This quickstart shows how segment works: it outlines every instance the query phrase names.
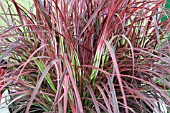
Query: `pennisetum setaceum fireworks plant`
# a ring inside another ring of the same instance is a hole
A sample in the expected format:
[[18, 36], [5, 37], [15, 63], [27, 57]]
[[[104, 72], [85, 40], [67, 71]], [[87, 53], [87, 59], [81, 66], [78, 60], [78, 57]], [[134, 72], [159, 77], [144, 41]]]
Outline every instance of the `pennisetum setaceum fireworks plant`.
[[3, 24], [0, 24], [0, 61], [5, 60], [9, 63], [0, 66], [2, 68], [6, 67], [5, 73], [1, 77], [1, 81], [0, 92], [8, 91], [10, 99], [6, 101], [11, 113], [44, 113], [42, 112], [51, 113], [113, 113], [164, 113], [164, 109], [160, 106], [164, 105], [167, 110], [170, 103], [170, 43], [168, 39], [170, 27], [169, 19], [161, 21], [163, 16], [169, 16], [169, 11], [164, 8], [165, 0], [100, 0], [29, 0], [33, 3], [27, 8], [17, 0], [0, 1], [0, 19]]

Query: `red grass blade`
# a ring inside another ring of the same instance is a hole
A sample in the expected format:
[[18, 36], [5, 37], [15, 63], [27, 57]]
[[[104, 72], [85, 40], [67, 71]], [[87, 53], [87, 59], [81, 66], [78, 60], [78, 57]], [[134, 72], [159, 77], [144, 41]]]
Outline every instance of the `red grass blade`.
[[60, 61], [60, 59], [54, 59], [45, 69], [45, 71], [44, 71], [36, 85], [36, 86], [33, 92], [29, 101], [27, 105], [26, 112], [24, 113], [29, 113], [29, 110], [36, 95], [45, 77], [50, 69], [53, 65], [55, 63]]
[[121, 77], [118, 66], [116, 59], [115, 54], [113, 50], [108, 42], [109, 41], [104, 40], [105, 43], [109, 51], [112, 58], [113, 64], [114, 62], [114, 67], [116, 72], [117, 78], [119, 82], [120, 88], [122, 93], [123, 99], [125, 105], [126, 113], [128, 113], [127, 103], [125, 93], [122, 82]]
[[65, 76], [64, 85], [64, 113], [67, 113], [67, 107], [68, 95], [67, 97], [68, 93], [68, 85], [69, 79], [68, 75]]
[[82, 104], [78, 90], [78, 89], [72, 76], [72, 73], [69, 62], [68, 61], [67, 55], [65, 53], [64, 58], [66, 65], [69, 75], [70, 80], [72, 84], [75, 94], [77, 103], [78, 103], [78, 108], [80, 113], [83, 113], [83, 109]]
[[88, 86], [86, 86], [89, 91], [92, 98], [92, 100], [95, 106], [95, 108], [97, 112], [97, 113], [101, 113], [100, 110], [100, 109], [97, 102], [95, 95], [91, 87], [87, 85]]
[[98, 85], [95, 86], [99, 89], [99, 90], [101, 94], [106, 105], [108, 109], [108, 113], [112, 113], [112, 112], [109, 100], [108, 99], [104, 93], [104, 92], [100, 86]]

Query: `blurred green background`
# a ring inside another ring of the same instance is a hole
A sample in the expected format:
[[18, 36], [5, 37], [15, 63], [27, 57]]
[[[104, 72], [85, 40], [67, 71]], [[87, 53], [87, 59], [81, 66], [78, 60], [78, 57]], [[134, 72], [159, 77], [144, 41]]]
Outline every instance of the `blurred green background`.
[[[22, 5], [28, 10], [30, 10], [32, 7], [34, 10], [33, 4], [33, 0], [15, 0], [16, 2]], [[15, 13], [16, 11], [16, 10], [13, 3], [11, 2], [13, 1], [7, 0], [0, 0], [0, 5], [3, 5], [5, 11], [7, 8], [8, 6], [6, 2], [9, 2], [7, 3], [11, 6], [9, 7], [14, 7], [12, 9], [14, 10], [11, 12]], [[0, 6], [0, 22], [1, 26], [5, 26], [6, 25], [2, 18], [2, 17], [5, 18], [5, 16], [3, 10], [3, 8], [2, 10]], [[6, 13], [6, 14], [10, 14], [9, 13], [7, 10]], [[17, 15], [16, 18], [18, 18]], [[8, 16], [10, 15], [6, 15]]]

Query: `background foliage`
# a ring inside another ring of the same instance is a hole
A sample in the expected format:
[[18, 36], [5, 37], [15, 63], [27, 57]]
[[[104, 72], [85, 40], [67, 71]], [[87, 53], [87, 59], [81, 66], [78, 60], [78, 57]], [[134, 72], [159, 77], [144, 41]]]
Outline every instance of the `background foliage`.
[[165, 0], [161, 0], [157, 1], [153, 0], [142, 1], [126, 0], [33, 0], [33, 4], [26, 8], [24, 5], [18, 3], [16, 0], [1, 2], [0, 7], [2, 11], [0, 17], [4, 24], [0, 25], [0, 61], [5, 58], [8, 63], [0, 65], [2, 68], [7, 66], [6, 73], [0, 78], [3, 83], [0, 88], [1, 91], [8, 90], [10, 98], [7, 102], [11, 112], [35, 112], [76, 113], [90, 112], [105, 113], [138, 113], [165, 112], [162, 105], [169, 109], [170, 101], [170, 86], [169, 82], [170, 70], [170, 43], [168, 39], [169, 29], [169, 19], [161, 21], [163, 15], [169, 16], [168, 10], [163, 7]]

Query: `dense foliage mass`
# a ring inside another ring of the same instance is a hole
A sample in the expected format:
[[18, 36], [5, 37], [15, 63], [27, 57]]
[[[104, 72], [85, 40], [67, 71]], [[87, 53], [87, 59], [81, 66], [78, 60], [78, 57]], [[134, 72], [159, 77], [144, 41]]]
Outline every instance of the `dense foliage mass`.
[[[0, 2], [0, 11], [1, 9], [0, 20], [4, 23], [0, 25], [0, 62], [4, 59], [8, 64], [0, 64], [0, 68], [6, 68], [0, 79], [1, 83], [0, 89], [1, 93], [6, 90], [9, 92], [10, 100], [6, 100], [11, 113], [26, 113], [30, 112], [35, 113], [49, 112], [60, 113], [140, 113], [153, 113], [151, 112], [161, 113], [170, 106], [170, 43], [169, 36], [170, 24], [169, 19], [161, 21], [163, 16], [169, 16], [168, 10], [164, 8], [165, 0], [141, 0], [136, 1], [132, 0], [33, 0], [33, 5], [30, 4], [30, 9], [24, 7], [24, 4], [20, 4], [15, 0]], [[162, 109], [163, 104], [165, 108]]]

